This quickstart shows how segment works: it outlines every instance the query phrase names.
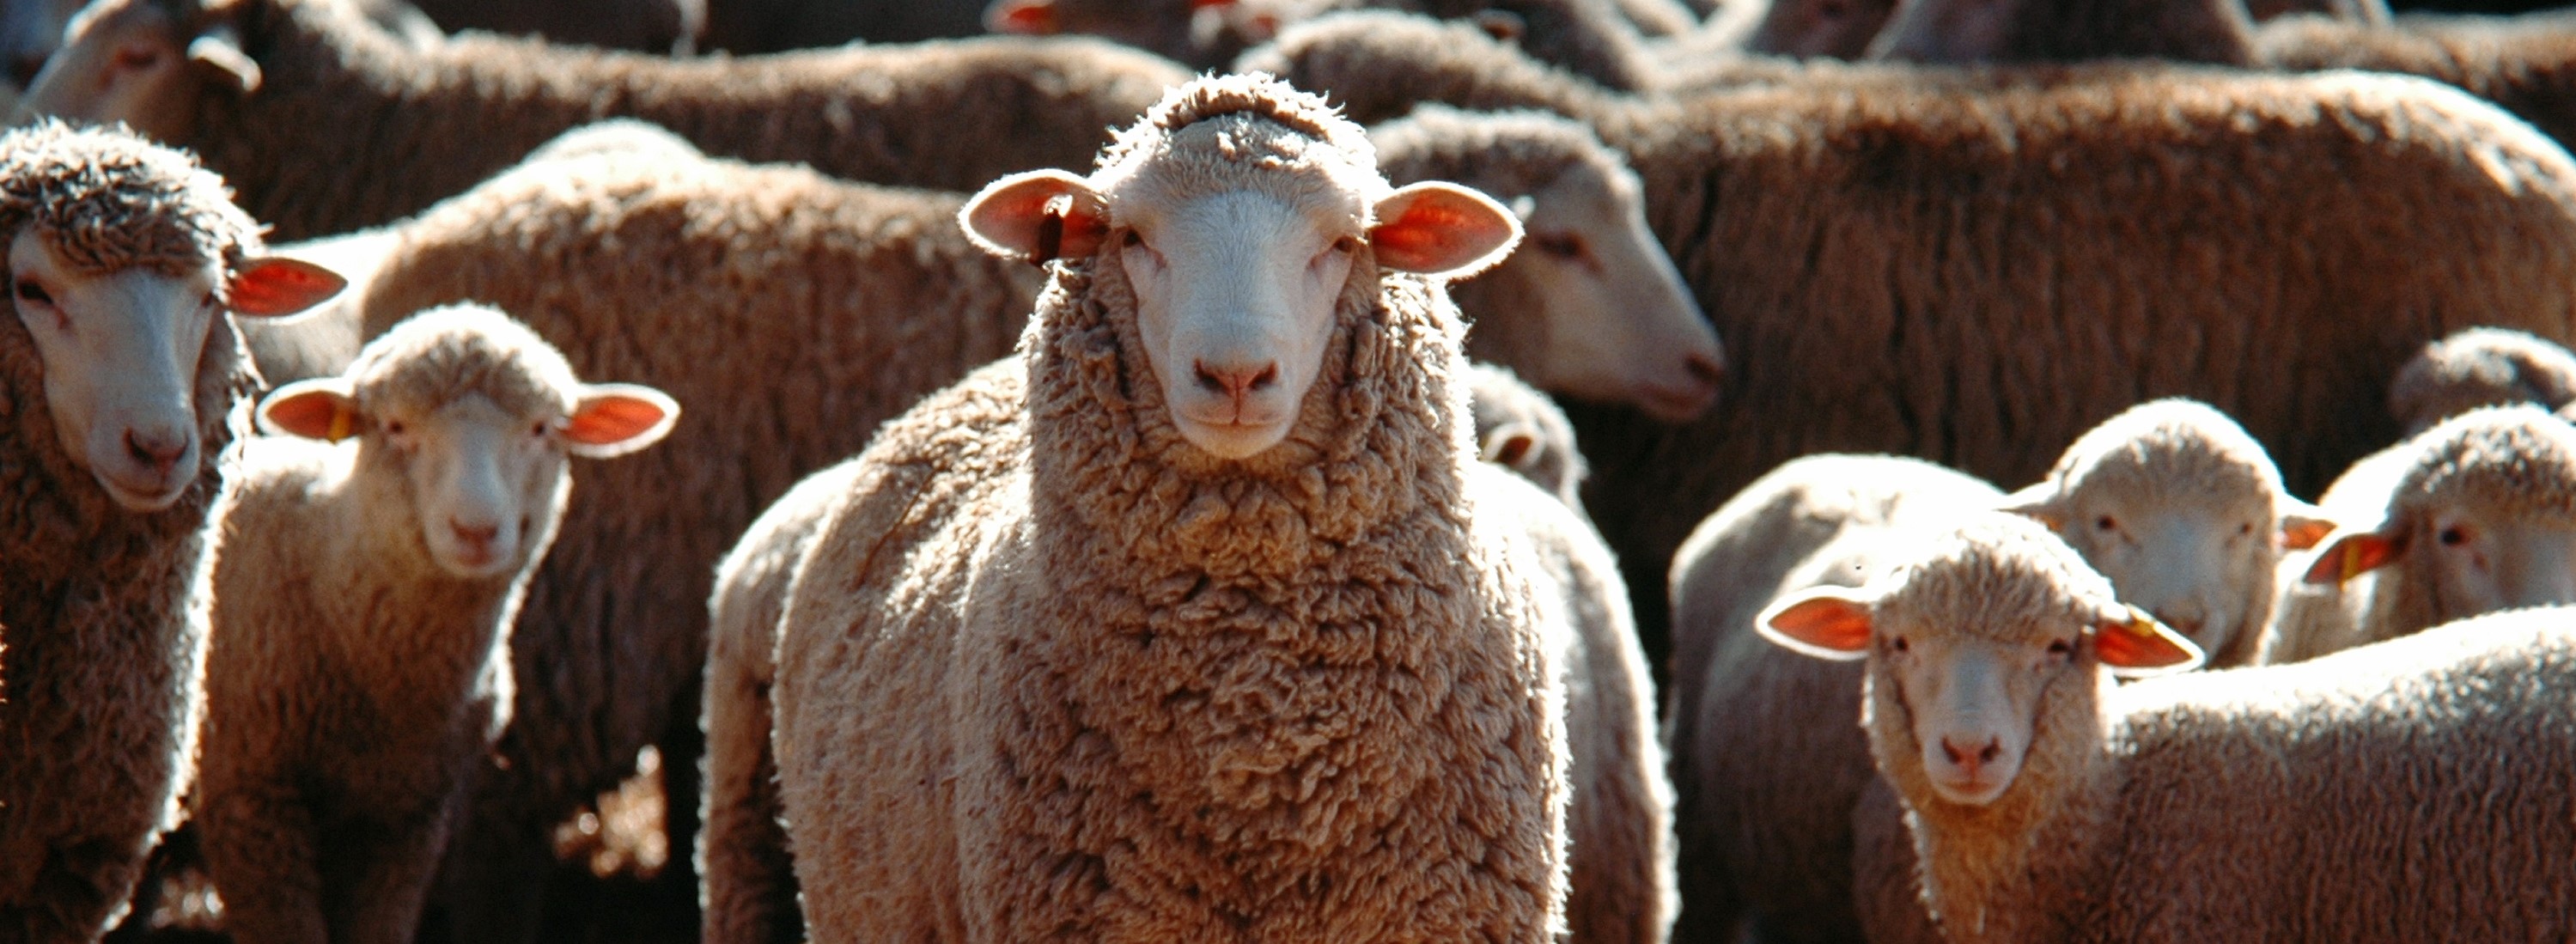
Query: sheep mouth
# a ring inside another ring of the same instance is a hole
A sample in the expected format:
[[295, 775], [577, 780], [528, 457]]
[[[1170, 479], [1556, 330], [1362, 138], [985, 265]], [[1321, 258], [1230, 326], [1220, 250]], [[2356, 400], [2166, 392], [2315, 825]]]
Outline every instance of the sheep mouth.
[[185, 493], [193, 478], [153, 478], [151, 486], [139, 488], [105, 474], [94, 476], [113, 501], [129, 512], [150, 513], [164, 510], [175, 504]]
[[1640, 389], [1635, 396], [1635, 405], [1653, 419], [1670, 424], [1686, 423], [1697, 418], [1715, 403], [1719, 390], [1714, 383], [1687, 382], [1649, 386]]
[[2008, 774], [1998, 776], [1993, 774], [1965, 777], [1946, 777], [1936, 774], [1929, 778], [1936, 794], [1946, 801], [1961, 805], [1982, 807], [1994, 802], [2010, 787], [2013, 778]]

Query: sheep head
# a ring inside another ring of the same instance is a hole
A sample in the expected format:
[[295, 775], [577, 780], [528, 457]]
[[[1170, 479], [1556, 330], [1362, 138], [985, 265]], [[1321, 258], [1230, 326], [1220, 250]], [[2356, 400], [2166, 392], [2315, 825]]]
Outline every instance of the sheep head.
[[660, 441], [675, 424], [679, 407], [670, 397], [646, 386], [579, 383], [559, 352], [516, 323], [488, 309], [450, 308], [417, 313], [368, 345], [344, 375], [290, 383], [262, 402], [260, 421], [269, 431], [332, 442], [356, 438], [360, 470], [402, 486], [381, 497], [383, 507], [406, 509], [404, 529], [417, 535], [437, 567], [462, 580], [517, 573], [549, 541], [568, 489], [567, 458], [620, 456]]
[[1373, 152], [1360, 132], [1315, 98], [1261, 76], [1227, 76], [1184, 85], [1121, 137], [1088, 179], [1057, 171], [1033, 171], [1000, 180], [977, 195], [960, 213], [964, 227], [992, 252], [1039, 262], [1062, 258], [1120, 267], [1135, 292], [1137, 329], [1178, 430], [1195, 446], [1221, 458], [1242, 460], [1284, 440], [1321, 365], [1342, 299], [1357, 279], [1373, 287], [1383, 270], [1452, 278], [1482, 270], [1508, 253], [1520, 234], [1512, 215], [1491, 199], [1453, 184], [1428, 181], [1392, 191], [1375, 170]]
[[121, 122], [159, 141], [180, 143], [193, 137], [200, 98], [211, 89], [246, 95], [257, 90], [263, 81], [262, 69], [242, 48], [240, 21], [250, 0], [99, 0], [70, 20], [64, 42], [33, 80], [19, 106], [19, 117], [47, 115], [100, 124]]
[[2142, 611], [2117, 602], [2108, 583], [2039, 523], [1997, 514], [1945, 533], [1921, 536], [1917, 552], [1860, 588], [1826, 586], [1790, 593], [1767, 607], [1754, 624], [1765, 637], [1794, 651], [1830, 659], [1868, 659], [1869, 734], [1881, 767], [1911, 799], [1928, 793], [1950, 803], [1985, 807], [2004, 795], [2020, 773], [2038, 738], [2078, 734], [2065, 718], [2043, 721], [2051, 714], [2095, 709], [2102, 674], [2135, 675], [2189, 669], [2202, 662], [2201, 650]]
[[0, 138], [0, 233], [6, 233], [10, 304], [42, 368], [43, 387], [59, 445], [123, 508], [142, 513], [168, 508], [196, 480], [202, 464], [198, 374], [215, 325], [224, 315], [269, 316], [298, 312], [333, 295], [345, 284], [338, 276], [309, 263], [261, 256], [254, 224], [232, 204], [220, 180], [184, 155], [116, 131], [78, 130], [50, 121]]

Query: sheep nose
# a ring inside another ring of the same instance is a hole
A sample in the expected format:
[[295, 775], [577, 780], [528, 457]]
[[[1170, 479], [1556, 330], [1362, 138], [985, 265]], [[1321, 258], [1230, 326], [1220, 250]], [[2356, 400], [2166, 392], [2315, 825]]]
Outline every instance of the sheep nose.
[[1686, 372], [1696, 381], [1711, 387], [1717, 386], [1723, 377], [1725, 368], [1723, 354], [1715, 355], [1693, 355], [1686, 359], [1684, 367]]
[[1224, 365], [1211, 365], [1202, 360], [1193, 363], [1197, 381], [1203, 388], [1213, 392], [1223, 392], [1239, 404], [1250, 393], [1277, 382], [1278, 373], [1276, 362], [1266, 362], [1252, 366]]
[[1972, 777], [1985, 765], [1995, 760], [2000, 754], [1999, 738], [1991, 738], [1983, 745], [1972, 751], [1960, 747], [1945, 737], [1940, 740], [1940, 745], [1947, 759], [1965, 773]]
[[470, 526], [451, 518], [448, 525], [459, 542], [478, 550], [485, 549], [497, 539], [499, 528], [497, 524]]
[[129, 429], [125, 436], [125, 446], [130, 457], [139, 465], [160, 476], [167, 476], [187, 451], [188, 443], [185, 435], [165, 431], [148, 433]]

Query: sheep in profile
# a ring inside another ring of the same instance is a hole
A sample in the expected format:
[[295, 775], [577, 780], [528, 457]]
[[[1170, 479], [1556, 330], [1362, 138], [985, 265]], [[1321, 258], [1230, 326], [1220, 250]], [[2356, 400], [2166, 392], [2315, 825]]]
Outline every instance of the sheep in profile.
[[989, 186], [963, 212], [969, 231], [1015, 258], [1062, 258], [1025, 339], [1017, 391], [989, 400], [934, 398], [884, 429], [859, 460], [858, 482], [801, 562], [795, 587], [780, 628], [774, 700], [780, 791], [811, 932], [817, 939], [966, 939], [1548, 940], [1564, 928], [1565, 761], [1561, 685], [1544, 642], [1566, 618], [1533, 584], [1534, 550], [1487, 506], [1530, 487], [1473, 459], [1456, 320], [1439, 281], [1490, 264], [1518, 235], [1508, 210], [1453, 184], [1387, 185], [1361, 132], [1315, 98], [1261, 77], [1231, 76], [1185, 85], [1119, 139], [1090, 178], [1038, 171]]
[[2478, 407], [2530, 403], [2553, 411], [2576, 401], [2576, 355], [2559, 345], [2522, 331], [2493, 328], [2471, 328], [2430, 343], [2398, 370], [2387, 397], [2391, 414], [2411, 437], [2447, 418]]
[[[1872, 756], [1907, 808], [1925, 904], [1953, 941], [2399, 941], [2557, 939], [2576, 923], [2576, 835], [2565, 822], [2576, 788], [2564, 775], [2576, 738], [2566, 719], [2565, 690], [2576, 681], [2576, 611], [2558, 607], [2494, 615], [2309, 663], [2181, 675], [2113, 686], [2112, 676], [2166, 673], [2200, 661], [2190, 643], [2119, 600], [2062, 542], [2029, 523], [1998, 516], [1915, 544], [1861, 588], [1827, 587], [1785, 594], [1761, 615], [1763, 635], [1801, 653], [1862, 662], [1867, 681], [1860, 698]], [[2332, 880], [2317, 880], [2318, 863], [2332, 863]]]
[[2357, 465], [2322, 498], [2326, 512], [2344, 526], [2313, 556], [2298, 562], [2307, 593], [2284, 593], [2284, 606], [2263, 648], [2265, 662], [2295, 662], [2500, 609], [2576, 602], [2576, 427], [2533, 405], [2482, 408], [2457, 416]]
[[550, 46], [531, 41], [472, 34], [425, 48], [406, 46], [330, 0], [100, 0], [28, 91], [23, 110], [100, 122], [122, 120], [160, 140], [191, 148], [230, 179], [245, 206], [289, 240], [339, 234], [391, 222], [482, 181], [565, 129], [609, 117], [635, 117], [666, 126], [713, 153], [760, 161], [802, 162], [837, 176], [888, 184], [968, 191], [1006, 172], [1083, 165], [1105, 138], [1107, 128], [1130, 119], [1186, 73], [1160, 58], [1095, 41], [992, 38], [906, 46], [860, 47], [750, 58], [679, 59]]
[[173, 822], [195, 748], [206, 619], [204, 529], [257, 383], [229, 317], [292, 314], [339, 289], [337, 278], [315, 267], [266, 257], [255, 223], [230, 202], [221, 180], [186, 156], [121, 131], [76, 129], [46, 122], [0, 135], [0, 215], [12, 316], [0, 321], [0, 552], [0, 792], [0, 940], [45, 942], [94, 940], [126, 904], [155, 838]]
[[556, 349], [503, 315], [483, 308], [425, 310], [370, 343], [344, 376], [288, 384], [263, 402], [262, 423], [280, 435], [247, 442], [238, 479], [220, 504], [203, 754], [190, 806], [233, 937], [247, 941], [409, 941], [448, 832], [462, 809], [476, 767], [508, 721], [512, 683], [507, 632], [536, 561], [544, 556], [569, 496], [568, 456], [606, 458], [648, 446], [669, 431], [677, 406], [650, 387], [581, 384]]
[[1476, 325], [1467, 338], [1469, 356], [1511, 366], [1533, 385], [1557, 394], [1591, 401], [1632, 403], [1661, 420], [1679, 423], [1697, 417], [1716, 396], [1724, 358], [1721, 343], [1647, 223], [1643, 187], [1621, 157], [1579, 123], [1543, 112], [1472, 113], [1428, 105], [1405, 118], [1370, 129], [1387, 180], [1399, 186], [1425, 180], [1446, 180], [1473, 187], [1517, 209], [1527, 234], [1521, 249], [1492, 270], [1452, 287], [1452, 296]]

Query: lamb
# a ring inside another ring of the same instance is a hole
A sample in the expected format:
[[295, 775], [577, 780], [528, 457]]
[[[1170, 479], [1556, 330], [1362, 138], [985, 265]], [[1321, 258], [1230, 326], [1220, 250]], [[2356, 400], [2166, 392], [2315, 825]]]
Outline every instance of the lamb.
[[[1492, 262], [1518, 234], [1508, 210], [1453, 184], [1386, 185], [1362, 133], [1315, 98], [1259, 76], [1227, 76], [1184, 85], [1119, 138], [1089, 179], [1042, 171], [997, 181], [967, 206], [966, 225], [1000, 253], [1060, 259], [1022, 348], [1022, 374], [995, 400], [935, 398], [888, 427], [858, 460], [860, 482], [798, 567], [834, 580], [797, 580], [780, 629], [775, 700], [779, 788], [810, 929], [816, 939], [967, 939], [1548, 940], [1565, 927], [1563, 691], [1543, 642], [1566, 618], [1530, 581], [1538, 561], [1493, 502], [1547, 500], [1512, 475], [1473, 459], [1455, 317], [1439, 280]], [[829, 638], [872, 640], [862, 665]], [[1208, 318], [1256, 304], [1251, 323]]]
[[0, 323], [0, 535], [0, 574], [0, 780], [0, 940], [94, 942], [124, 907], [155, 838], [173, 823], [194, 749], [206, 626], [204, 524], [228, 473], [247, 398], [257, 384], [228, 318], [287, 315], [338, 289], [329, 272], [265, 256], [256, 223], [230, 202], [220, 179], [186, 156], [114, 130], [80, 130], [44, 122], [0, 135], [0, 215], [14, 315]]
[[1480, 362], [1469, 369], [1470, 398], [1481, 459], [1511, 469], [1574, 510], [1581, 511], [1579, 489], [1586, 470], [1570, 424], [1559, 407], [1543, 393], [1520, 380], [1509, 368]]
[[[803, 162], [843, 178], [966, 191], [1006, 172], [1086, 162], [1113, 124], [1125, 122], [1186, 73], [1164, 59], [1094, 41], [998, 39], [827, 51], [756, 58], [687, 60], [558, 48], [523, 40], [467, 35], [427, 49], [407, 48], [335, 4], [314, 0], [108, 0], [92, 10], [22, 103], [26, 110], [94, 121], [122, 120], [159, 139], [192, 148], [230, 179], [246, 205], [284, 239], [308, 239], [382, 225], [470, 187], [567, 128], [603, 117], [632, 116], [666, 126], [712, 152], [751, 160]], [[399, 161], [404, 173], [350, 173], [352, 168], [384, 169]]]
[[2285, 546], [2305, 548], [2323, 535], [2325, 519], [2286, 494], [2266, 452], [2226, 415], [2194, 401], [2160, 399], [2117, 414], [2075, 440], [2043, 481], [2006, 497], [1960, 473], [1910, 460], [1864, 457], [1796, 460], [1747, 488], [1697, 529], [1674, 565], [1675, 679], [1666, 735], [1682, 802], [1686, 902], [1683, 934], [1717, 935], [1748, 913], [1767, 939], [1822, 940], [1856, 936], [1851, 868], [1854, 808], [1870, 775], [1860, 731], [1820, 724], [1821, 716], [1842, 716], [1857, 678], [1851, 671], [1782, 654], [1748, 630], [1751, 615], [1781, 589], [1855, 580], [1903, 543], [1897, 536], [1993, 507], [2033, 518], [2078, 548], [2087, 563], [2158, 618], [2186, 624], [2230, 665], [2251, 662], [2273, 607], [2272, 578]]
[[[2123, 63], [1979, 70], [1808, 64], [1806, 81], [1700, 91], [1663, 100], [1596, 96], [1557, 103], [1628, 157], [1644, 183], [1650, 223], [1736, 358], [1749, 365], [1838, 363], [1838, 370], [1746, 369], [1724, 378], [1717, 407], [1676, 429], [1624, 410], [1566, 403], [1593, 469], [1585, 504], [1625, 567], [1650, 657], [1662, 650], [1664, 572], [1692, 517], [1788, 457], [1818, 451], [1914, 453], [1992, 480], [2032, 481], [2085, 426], [2145, 396], [2190, 395], [2222, 409], [2267, 444], [2293, 493], [2310, 493], [2354, 459], [2397, 438], [2395, 422], [2350, 409], [2384, 398], [2391, 373], [2426, 341], [2480, 323], [2565, 342], [2576, 297], [2576, 164], [2527, 126], [2451, 88], [2409, 78], [2336, 72], [2287, 76]], [[1297, 85], [1341, 96], [1361, 121], [1402, 113], [1415, 97], [1481, 106], [1531, 90], [1474, 65], [1508, 57], [1508, 49], [1453, 32], [1436, 55], [1399, 59], [1282, 47], [1245, 56], [1245, 65], [1282, 62]]]
[[202, 762], [189, 806], [235, 940], [410, 942], [442, 845], [465, 801], [476, 766], [508, 721], [512, 681], [506, 628], [568, 502], [568, 456], [608, 458], [648, 446], [670, 430], [678, 407], [651, 388], [579, 383], [560, 353], [523, 327], [490, 309], [462, 307], [424, 310], [370, 343], [346, 375], [282, 386], [261, 405], [262, 423], [282, 436], [252, 438], [235, 481], [220, 503]]
[[2565, 826], [2576, 797], [2563, 773], [2576, 736], [2565, 722], [2564, 690], [2576, 677], [2576, 612], [2560, 607], [2498, 614], [2301, 665], [2189, 674], [2112, 686], [2113, 675], [2168, 672], [2197, 662], [2193, 646], [2119, 600], [2063, 543], [2031, 524], [1998, 517], [1922, 542], [1862, 588], [1826, 587], [1784, 595], [1760, 617], [1765, 636], [1801, 652], [1863, 663], [1863, 715], [1874, 760], [1902, 798], [1921, 867], [1922, 898], [1952, 939], [1994, 941], [2544, 940], [2576, 928], [2576, 833]]
[[2283, 609], [2263, 645], [2264, 662], [2295, 662], [2500, 609], [2576, 602], [2576, 427], [2533, 405], [2482, 408], [2451, 418], [2379, 455], [2358, 463], [2323, 499], [2325, 510], [2347, 526], [2302, 566], [2302, 581], [2318, 590], [2284, 597]]
[[1370, 129], [1384, 175], [1397, 186], [1434, 178], [1468, 185], [1515, 207], [1528, 231], [1523, 249], [1502, 266], [1452, 288], [1452, 294], [1477, 327], [1467, 338], [1470, 357], [1512, 365], [1540, 388], [1581, 399], [1631, 403], [1667, 422], [1686, 422], [1706, 409], [1716, 394], [1724, 358], [1720, 342], [1646, 223], [1643, 188], [1624, 160], [1578, 122], [1534, 111], [1486, 115], [1427, 105], [1407, 117]]
[[2449, 417], [2479, 407], [2531, 402], [2551, 411], [2576, 402], [2576, 353], [2526, 332], [2492, 328], [2471, 328], [2430, 343], [2401, 367], [2392, 382], [2388, 398], [2390, 412], [2410, 437]]

